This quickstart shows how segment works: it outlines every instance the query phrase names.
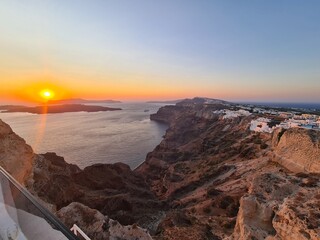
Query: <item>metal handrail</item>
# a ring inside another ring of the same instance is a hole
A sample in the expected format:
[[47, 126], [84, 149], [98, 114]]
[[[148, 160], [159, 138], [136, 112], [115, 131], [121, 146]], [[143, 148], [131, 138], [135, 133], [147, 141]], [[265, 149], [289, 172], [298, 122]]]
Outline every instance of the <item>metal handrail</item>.
[[79, 240], [79, 238], [74, 235], [62, 222], [44, 207], [33, 197], [31, 193], [27, 190], [19, 183], [5, 170], [1, 167], [0, 168], [0, 173], [21, 192], [45, 217], [46, 219], [60, 231], [70, 240]]
[[85, 240], [91, 240], [76, 224], [74, 224], [72, 228], [70, 230], [77, 236], [78, 236], [78, 232]]

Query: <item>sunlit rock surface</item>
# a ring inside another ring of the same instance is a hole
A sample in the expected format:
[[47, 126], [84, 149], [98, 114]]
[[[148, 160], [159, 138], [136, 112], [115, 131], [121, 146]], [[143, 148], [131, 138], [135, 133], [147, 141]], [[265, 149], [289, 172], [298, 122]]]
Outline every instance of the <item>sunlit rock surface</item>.
[[154, 195], [141, 177], [132, 171], [127, 165], [122, 163], [110, 164], [97, 164], [87, 167], [82, 170], [75, 165], [66, 163], [62, 157], [58, 156], [54, 153], [47, 153], [38, 156], [35, 160], [33, 183], [29, 188], [41, 199], [45, 202], [52, 204], [58, 210], [68, 205], [73, 202], [79, 202], [91, 208], [99, 210], [103, 214], [118, 221], [124, 225], [130, 225], [136, 223], [152, 231], [156, 230], [156, 224], [159, 212], [165, 207], [165, 203], [160, 202]]
[[[183, 105], [166, 107], [161, 108], [157, 114], [153, 115], [151, 119], [168, 122], [169, 126], [164, 139], [154, 151], [148, 155], [146, 161], [137, 170], [146, 180], [156, 195], [170, 204], [171, 209], [167, 211], [166, 216], [159, 226], [159, 239], [174, 239], [178, 236], [183, 239], [320, 239], [320, 227], [318, 211], [319, 203], [319, 175], [309, 172], [317, 172], [319, 161], [319, 132], [311, 130], [295, 129], [290, 129], [285, 132], [278, 130], [273, 134], [250, 132], [249, 127], [253, 116], [242, 116], [231, 119], [223, 119], [223, 115], [211, 114], [220, 110], [222, 105], [191, 105], [187, 107]], [[305, 198], [295, 196], [304, 193]]]
[[295, 175], [289, 175], [281, 173], [269, 173], [260, 175], [253, 180], [248, 193], [241, 198], [240, 203], [240, 207], [234, 234], [230, 239], [308, 239], [319, 239], [320, 233], [319, 225], [320, 227], [319, 211], [320, 203], [319, 176], [315, 175], [305, 175], [301, 174]]
[[20, 137], [13, 132], [9, 125], [0, 120], [0, 166], [10, 173], [17, 181], [24, 184], [29, 177], [32, 171], [32, 167], [34, 155], [32, 148], [26, 144], [25, 140]]
[[[105, 228], [116, 230], [114, 236], [121, 239], [120, 234], [126, 234], [129, 229], [143, 229], [136, 232], [145, 232], [148, 240], [149, 232], [155, 240], [195, 239], [290, 239], [294, 240], [307, 239], [320, 239], [319, 210], [320, 206], [319, 147], [319, 133], [313, 130], [291, 129], [284, 131], [278, 128], [273, 134], [250, 131], [250, 124], [255, 115], [223, 118], [222, 109], [238, 110], [224, 102], [218, 102], [212, 105], [198, 99], [196, 102], [188, 101], [177, 105], [160, 108], [157, 114], [151, 115], [151, 119], [168, 123], [169, 127], [161, 143], [147, 155], [146, 160], [141, 166], [133, 171], [126, 164], [98, 164], [82, 169], [65, 162], [63, 158], [51, 153], [35, 156], [33, 167], [33, 180], [27, 187], [44, 202], [53, 206], [60, 212], [71, 211], [69, 220], [64, 219], [65, 212], [59, 217], [68, 224], [76, 220], [90, 234], [101, 231], [109, 238], [112, 230], [105, 232]], [[87, 222], [79, 217], [81, 210], [84, 216], [94, 216], [93, 221]], [[7, 139], [11, 132], [6, 128], [3, 132]], [[73, 202], [80, 202], [81, 207]]]
[[274, 160], [293, 172], [303, 172], [320, 173], [320, 131], [307, 130], [305, 129], [292, 128], [287, 130], [279, 129], [274, 133], [273, 137], [273, 141], [274, 151], [275, 155]]
[[71, 228], [75, 224], [83, 230], [91, 239], [100, 240], [137, 240], [135, 239], [144, 240], [152, 240], [150, 234], [145, 230], [141, 228], [136, 225], [131, 225], [125, 226], [121, 225], [118, 221], [113, 220], [102, 214], [98, 211], [90, 208], [84, 205], [79, 203], [74, 202], [69, 205], [61, 209], [57, 212], [57, 216], [64, 222], [67, 227]]

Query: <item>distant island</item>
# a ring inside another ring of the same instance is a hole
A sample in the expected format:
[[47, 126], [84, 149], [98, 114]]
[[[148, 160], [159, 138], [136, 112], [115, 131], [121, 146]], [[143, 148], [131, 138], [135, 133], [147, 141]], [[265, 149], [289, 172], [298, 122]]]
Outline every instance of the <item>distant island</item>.
[[146, 103], [155, 103], [172, 104], [177, 104], [179, 105], [184, 104], [182, 105], [188, 104], [192, 104], [190, 105], [197, 104], [228, 104], [228, 102], [223, 100], [209, 98], [203, 97], [194, 97], [196, 98], [188, 99], [190, 98], [172, 100], [156, 101], [149, 101]]
[[56, 105], [57, 104], [81, 104], [98, 103], [121, 103], [121, 101], [109, 100], [89, 100], [78, 98], [73, 98], [69, 99], [54, 100], [50, 100], [49, 99], [48, 104]]
[[30, 107], [24, 106], [10, 105], [0, 106], [0, 111], [4, 113], [10, 113], [19, 112], [37, 114], [56, 113], [77, 112], [93, 112], [106, 111], [110, 111], [123, 110], [120, 108], [114, 108], [99, 106], [94, 106], [79, 104], [64, 104], [60, 105], [42, 106]]
[[175, 104], [179, 102], [186, 100], [184, 99], [179, 99], [175, 100], [155, 100], [145, 102], [147, 103], [158, 103], [171, 104]]

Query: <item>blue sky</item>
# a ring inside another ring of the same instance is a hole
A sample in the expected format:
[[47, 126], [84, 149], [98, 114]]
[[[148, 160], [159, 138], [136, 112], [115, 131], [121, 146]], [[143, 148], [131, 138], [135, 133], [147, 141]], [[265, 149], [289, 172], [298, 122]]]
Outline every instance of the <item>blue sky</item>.
[[76, 96], [142, 99], [202, 96], [221, 98], [231, 100], [277, 101], [296, 101], [320, 102], [320, 1], [275, 1], [221, 1], [191, 1], [187, 0], [165, 1], [130, 0], [98, 1], [59, 1], [29, 1], [5, 0], [0, 3], [0, 28], [1, 32], [0, 45], [0, 78], [7, 93], [13, 92], [16, 86], [43, 79], [62, 85]]

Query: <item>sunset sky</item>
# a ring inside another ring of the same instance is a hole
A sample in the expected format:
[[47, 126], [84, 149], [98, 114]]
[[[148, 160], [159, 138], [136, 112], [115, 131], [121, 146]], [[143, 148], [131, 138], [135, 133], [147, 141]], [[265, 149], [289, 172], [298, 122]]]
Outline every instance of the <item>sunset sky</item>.
[[203, 96], [235, 101], [253, 101], [320, 102], [320, 1], [284, 0], [255, 1], [203, 0], [163, 0], [159, 1], [143, 0], [98, 0], [94, 1], [68, 0], [32, 0], [28, 1], [2, 0], [0, 6], [0, 100], [38, 100], [36, 95], [44, 89], [50, 89], [55, 92], [55, 98], [79, 97], [93, 99], [137, 100], [158, 99], [173, 99], [185, 97]]

